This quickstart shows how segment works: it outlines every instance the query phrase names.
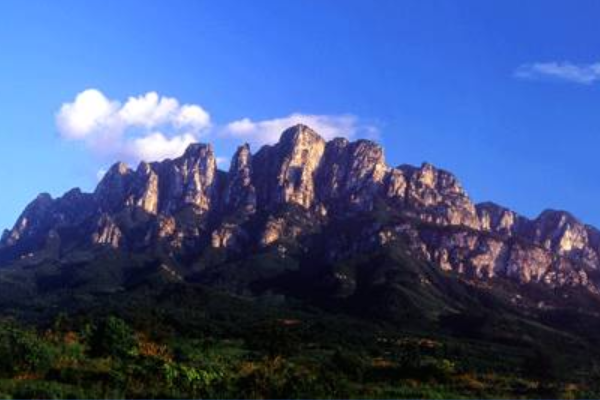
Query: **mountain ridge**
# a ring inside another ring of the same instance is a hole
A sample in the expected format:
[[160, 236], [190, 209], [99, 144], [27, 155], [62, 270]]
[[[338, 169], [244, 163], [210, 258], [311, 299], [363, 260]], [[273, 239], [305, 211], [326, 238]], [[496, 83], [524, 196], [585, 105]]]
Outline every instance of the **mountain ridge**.
[[11, 230], [5, 231], [0, 242], [0, 267], [33, 257], [61, 259], [75, 250], [107, 247], [133, 253], [157, 252], [183, 266], [198, 263], [207, 250], [216, 249], [231, 254], [249, 254], [271, 246], [284, 254], [297, 244], [310, 254], [313, 239], [336, 221], [358, 219], [360, 215], [385, 213], [385, 221], [373, 220], [359, 227], [355, 238], [342, 240], [333, 236], [320, 238], [328, 247], [323, 257], [330, 262], [373, 250], [392, 242], [401, 242], [413, 258], [437, 265], [441, 270], [456, 272], [471, 281], [492, 281], [498, 277], [524, 284], [534, 282], [550, 288], [577, 286], [597, 295], [600, 285], [596, 280], [600, 266], [600, 232], [564, 211], [546, 210], [533, 220], [492, 202], [473, 203], [454, 174], [424, 162], [420, 167], [405, 165], [391, 167], [386, 164], [383, 148], [374, 142], [362, 139], [352, 142], [342, 137], [327, 141], [306, 125], [297, 125], [284, 131], [278, 144], [264, 146], [253, 155], [248, 144], [240, 146], [232, 158], [229, 171], [218, 170], [212, 145], [199, 143], [190, 145], [181, 157], [151, 163], [141, 162], [135, 170], [122, 163], [113, 164], [92, 194], [75, 189], [56, 199], [43, 193], [28, 205]]

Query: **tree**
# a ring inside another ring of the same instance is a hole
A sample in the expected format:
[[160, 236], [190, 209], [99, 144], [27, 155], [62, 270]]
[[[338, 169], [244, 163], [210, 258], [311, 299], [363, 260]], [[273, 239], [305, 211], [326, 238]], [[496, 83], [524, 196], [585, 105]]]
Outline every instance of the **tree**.
[[55, 353], [54, 349], [34, 332], [27, 330], [21, 329], [9, 324], [5, 325], [3, 324], [0, 328], [0, 372], [11, 375], [18, 373], [45, 373], [51, 366], [55, 357]]
[[246, 344], [253, 350], [266, 353], [269, 357], [283, 356], [287, 356], [298, 351], [300, 341], [296, 327], [287, 325], [281, 321], [267, 321], [269, 322], [259, 324], [247, 332], [245, 339]]
[[137, 354], [137, 341], [133, 330], [124, 320], [111, 316], [99, 324], [93, 331], [90, 340], [90, 351], [93, 356], [108, 356], [120, 358], [125, 358]]

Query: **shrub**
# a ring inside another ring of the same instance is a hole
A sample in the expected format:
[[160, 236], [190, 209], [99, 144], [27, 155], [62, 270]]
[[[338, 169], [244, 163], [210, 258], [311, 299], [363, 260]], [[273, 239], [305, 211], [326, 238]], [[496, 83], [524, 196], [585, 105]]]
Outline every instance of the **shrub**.
[[172, 389], [177, 389], [192, 397], [211, 397], [212, 390], [212, 386], [218, 383], [224, 376], [224, 371], [214, 368], [210, 370], [198, 368], [181, 364], [173, 363], [165, 363], [163, 366], [163, 375], [168, 387]]
[[90, 339], [90, 349], [91, 355], [100, 357], [109, 356], [119, 358], [125, 358], [136, 355], [138, 350], [137, 341], [133, 329], [124, 321], [118, 318], [110, 316], [99, 324], [92, 332]]
[[17, 385], [13, 394], [13, 397], [19, 399], [74, 399], [81, 398], [94, 397], [98, 395], [91, 393], [86, 393], [83, 388], [53, 382], [41, 381], [24, 381]]
[[269, 321], [257, 325], [251, 329], [246, 333], [245, 342], [248, 347], [261, 353], [266, 353], [269, 357], [283, 356], [287, 356], [298, 351], [300, 341], [295, 326], [289, 326], [279, 321]]
[[235, 393], [241, 398], [342, 398], [349, 397], [350, 392], [347, 380], [342, 376], [316, 365], [295, 363], [280, 357], [267, 358], [259, 362], [245, 363], [239, 373]]
[[9, 325], [4, 325], [0, 327], [0, 372], [9, 375], [13, 375], [23, 373], [44, 374], [49, 370], [56, 356], [56, 352], [52, 346], [39, 337], [33, 332], [25, 330]]
[[360, 381], [362, 380], [368, 366], [362, 357], [349, 351], [336, 350], [331, 358], [331, 362], [334, 371], [338, 371], [352, 379]]

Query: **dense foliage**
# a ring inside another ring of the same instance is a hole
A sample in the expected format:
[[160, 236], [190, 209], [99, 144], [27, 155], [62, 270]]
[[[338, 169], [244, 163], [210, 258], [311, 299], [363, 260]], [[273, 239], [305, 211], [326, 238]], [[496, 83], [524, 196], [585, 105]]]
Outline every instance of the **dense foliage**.
[[4, 320], [0, 325], [0, 398], [348, 398], [398, 398], [565, 397], [597, 397], [594, 369], [586, 376], [560, 373], [565, 361], [553, 353], [518, 346], [492, 345], [475, 340], [463, 341], [447, 337], [427, 337], [407, 332], [396, 334], [382, 326], [361, 324], [343, 317], [305, 315], [306, 319], [298, 319], [296, 315], [285, 318], [273, 316], [248, 325], [236, 335], [208, 334], [202, 328], [184, 335], [163, 329], [160, 325], [137, 327], [116, 316], [85, 318], [58, 317], [47, 327], [34, 330], [11, 320]]

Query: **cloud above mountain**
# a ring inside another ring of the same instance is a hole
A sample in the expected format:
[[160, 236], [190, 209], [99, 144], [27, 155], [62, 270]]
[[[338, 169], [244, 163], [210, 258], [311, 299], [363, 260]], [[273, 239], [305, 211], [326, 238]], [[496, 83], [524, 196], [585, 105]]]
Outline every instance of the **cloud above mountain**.
[[193, 104], [182, 104], [175, 98], [161, 96], [154, 91], [138, 96], [130, 97], [123, 103], [117, 100], [110, 99], [97, 89], [87, 89], [77, 95], [73, 101], [63, 104], [56, 116], [56, 125], [61, 136], [65, 139], [83, 141], [89, 148], [98, 153], [133, 160], [159, 160], [181, 154], [190, 143], [197, 141], [201, 134], [209, 129], [211, 125], [210, 115], [201, 106]]
[[359, 136], [371, 138], [375, 138], [379, 135], [377, 128], [371, 125], [366, 125], [361, 123], [358, 117], [351, 115], [316, 115], [295, 113], [285, 117], [258, 121], [245, 118], [228, 123], [221, 132], [225, 135], [238, 138], [255, 146], [276, 143], [282, 131], [291, 126], [301, 123], [309, 126], [326, 139], [331, 139], [335, 137], [342, 137], [351, 138]]
[[544, 62], [525, 64], [518, 67], [515, 72], [515, 77], [523, 79], [555, 79], [580, 84], [588, 85], [600, 80], [600, 62], [588, 64], [577, 64], [569, 62], [556, 62]]
[[351, 114], [333, 115], [322, 115], [294, 113], [284, 117], [255, 121], [249, 118], [245, 118], [221, 124], [213, 124], [209, 113], [201, 106], [196, 104], [183, 104], [175, 98], [162, 96], [155, 92], [130, 97], [124, 102], [110, 98], [98, 89], [87, 89], [78, 94], [72, 101], [63, 104], [56, 115], [56, 126], [61, 137], [66, 140], [81, 142], [94, 153], [112, 160], [119, 159], [134, 163], [141, 160], [156, 161], [180, 156], [190, 144], [200, 140], [209, 141], [234, 138], [251, 144], [254, 148], [277, 141], [282, 131], [293, 125], [302, 123], [310, 126], [325, 138], [344, 137], [350, 138], [357, 137], [377, 138], [378, 130], [372, 125], [364, 124], [359, 118]]

